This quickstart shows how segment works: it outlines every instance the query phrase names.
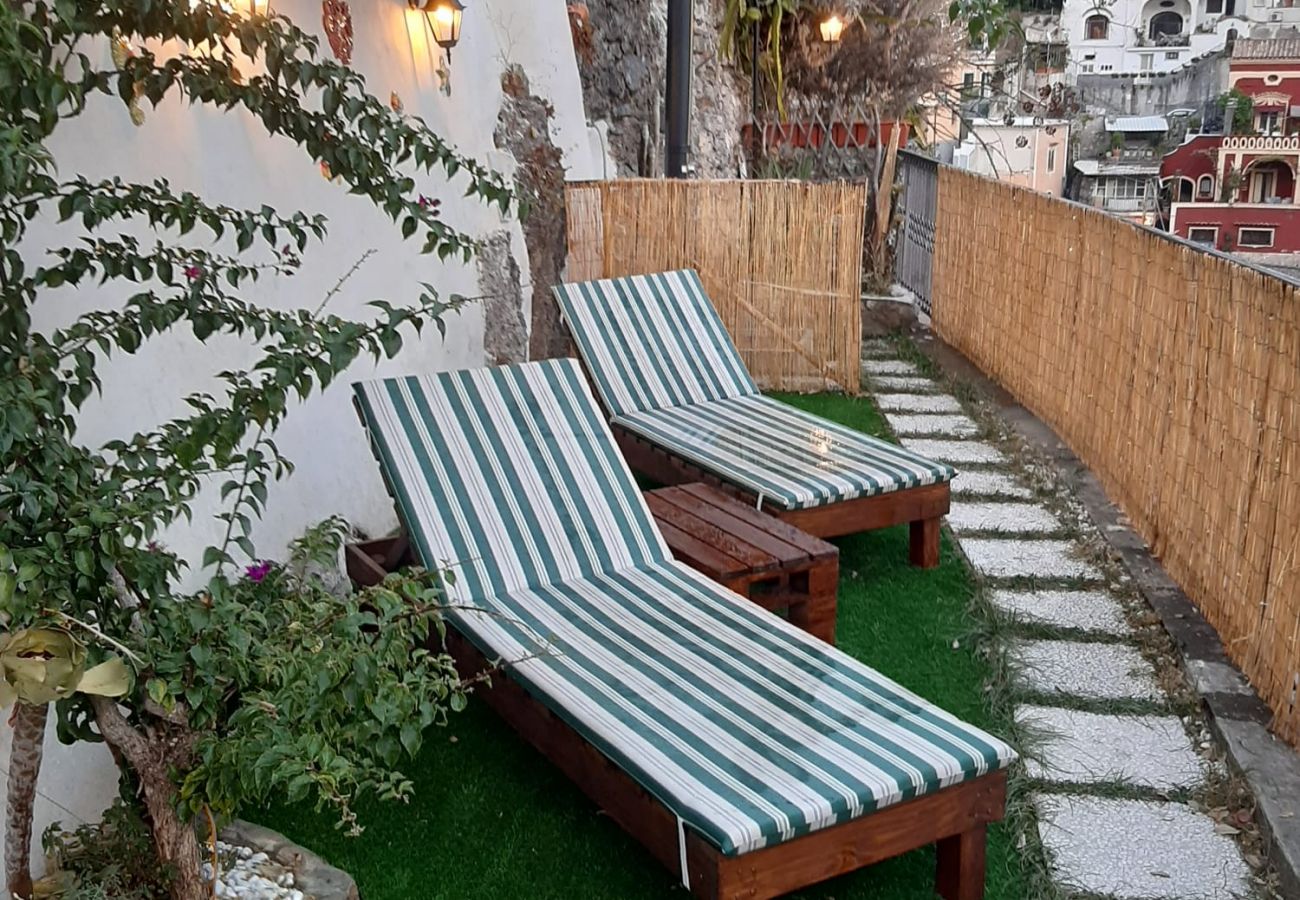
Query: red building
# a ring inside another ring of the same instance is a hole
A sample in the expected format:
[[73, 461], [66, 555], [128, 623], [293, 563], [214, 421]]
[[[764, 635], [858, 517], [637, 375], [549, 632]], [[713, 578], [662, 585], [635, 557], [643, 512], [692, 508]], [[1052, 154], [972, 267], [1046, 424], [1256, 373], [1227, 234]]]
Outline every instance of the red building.
[[[1183, 144], [1163, 157], [1159, 175], [1170, 199], [1169, 230], [1177, 235], [1231, 252], [1247, 254], [1300, 254], [1300, 197], [1297, 193], [1297, 172], [1300, 167], [1300, 39], [1237, 39], [1230, 64], [1229, 87], [1251, 98], [1251, 131], [1216, 135], [1190, 135]], [[1225, 121], [1232, 122], [1231, 109], [1225, 113]]]

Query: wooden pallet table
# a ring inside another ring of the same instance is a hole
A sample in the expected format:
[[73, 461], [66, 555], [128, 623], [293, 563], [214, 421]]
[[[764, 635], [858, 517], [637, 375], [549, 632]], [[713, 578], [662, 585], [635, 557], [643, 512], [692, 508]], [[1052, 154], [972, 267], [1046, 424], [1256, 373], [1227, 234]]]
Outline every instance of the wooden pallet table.
[[647, 503], [675, 558], [770, 611], [786, 611], [789, 621], [827, 642], [834, 642], [839, 565], [837, 548], [706, 484], [698, 483], [662, 488], [646, 492]]

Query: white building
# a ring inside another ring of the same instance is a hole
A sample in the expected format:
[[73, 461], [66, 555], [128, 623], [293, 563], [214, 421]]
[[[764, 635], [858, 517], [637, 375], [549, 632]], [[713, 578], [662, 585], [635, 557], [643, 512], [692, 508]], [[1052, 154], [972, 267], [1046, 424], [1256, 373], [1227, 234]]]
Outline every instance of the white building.
[[1079, 75], [1108, 74], [1153, 77], [1180, 69], [1194, 59], [1222, 50], [1230, 36], [1269, 36], [1280, 28], [1300, 26], [1300, 7], [1289, 6], [1291, 0], [1064, 0], [1061, 22], [1071, 49], [1068, 70], [1071, 82]]
[[954, 151], [953, 166], [1054, 196], [1062, 196], [1065, 182], [1070, 126], [1067, 120], [1018, 117], [1009, 122], [1001, 119], [977, 119], [972, 121], [966, 138]]

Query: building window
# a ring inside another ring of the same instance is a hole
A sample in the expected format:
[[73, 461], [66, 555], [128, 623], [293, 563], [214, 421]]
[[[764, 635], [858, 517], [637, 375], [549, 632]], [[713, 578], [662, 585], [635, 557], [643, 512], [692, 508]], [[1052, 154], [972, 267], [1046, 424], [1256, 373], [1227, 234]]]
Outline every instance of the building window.
[[1056, 147], [1050, 147], [1047, 154], [1046, 167], [1048, 173], [1052, 173], [1055, 171], [1056, 161]]
[[1223, 13], [1223, 0], [1207, 0], [1206, 5], [1206, 10], [1207, 14], [1217, 15]]
[[1149, 38], [1155, 40], [1163, 36], [1175, 36], [1181, 34], [1183, 29], [1183, 19], [1179, 14], [1171, 11], [1163, 11], [1152, 16], [1149, 25]]
[[1144, 199], [1147, 194], [1147, 182], [1142, 179], [1124, 178], [1106, 178], [1103, 183], [1103, 194], [1107, 199], [1120, 200]]
[[1274, 238], [1274, 228], [1241, 228], [1238, 232], [1238, 243], [1239, 247], [1269, 248], [1273, 246]]
[[1107, 39], [1109, 28], [1109, 20], [1105, 15], [1099, 14], [1095, 14], [1088, 17], [1085, 21], [1085, 40], [1102, 40]]
[[1277, 202], [1277, 191], [1278, 177], [1277, 170], [1272, 167], [1262, 167], [1251, 173], [1249, 194], [1251, 203], [1270, 203]]
[[1165, 60], [1178, 60], [1180, 55], [1178, 51], [1167, 51], [1165, 54]]
[[1205, 198], [1213, 196], [1213, 178], [1209, 175], [1203, 175], [1198, 179], [1197, 186], [1197, 191], [1198, 197]]
[[1266, 135], [1275, 135], [1280, 133], [1280, 113], [1276, 111], [1259, 112], [1256, 117], [1256, 131], [1261, 134]]
[[1210, 246], [1217, 245], [1218, 227], [1190, 227], [1188, 230], [1188, 240], [1198, 243]]
[[1153, 54], [1147, 53], [1140, 55], [1140, 69], [1143, 71], [1150, 71], [1153, 67]]
[[1083, 64], [1080, 68], [1083, 73], [1092, 73], [1095, 67], [1091, 64]]

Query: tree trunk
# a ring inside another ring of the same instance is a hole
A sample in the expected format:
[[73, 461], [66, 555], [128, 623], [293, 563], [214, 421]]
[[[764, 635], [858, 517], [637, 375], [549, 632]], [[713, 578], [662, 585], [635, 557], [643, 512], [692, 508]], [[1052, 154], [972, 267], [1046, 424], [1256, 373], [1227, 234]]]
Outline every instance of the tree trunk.
[[892, 124], [891, 133], [880, 169], [875, 198], [874, 225], [870, 240], [873, 270], [879, 280], [886, 281], [892, 274], [886, 265], [887, 241], [892, 214], [893, 191], [900, 138], [900, 122], [896, 119]]
[[93, 696], [92, 702], [100, 730], [106, 741], [121, 753], [138, 777], [151, 823], [153, 840], [160, 864], [171, 871], [170, 894], [172, 900], [209, 900], [211, 889], [200, 874], [200, 847], [193, 828], [181, 819], [176, 810], [176, 786], [168, 774], [188, 756], [191, 736], [166, 736], [161, 738], [140, 732], [129, 724], [113, 699]]
[[5, 837], [5, 866], [8, 891], [15, 900], [26, 900], [32, 896], [33, 883], [30, 868], [30, 851], [34, 802], [43, 753], [43, 744], [48, 713], [48, 704], [28, 704], [20, 701], [15, 703], [12, 719], [13, 732], [10, 766], [7, 788], [7, 819]]

